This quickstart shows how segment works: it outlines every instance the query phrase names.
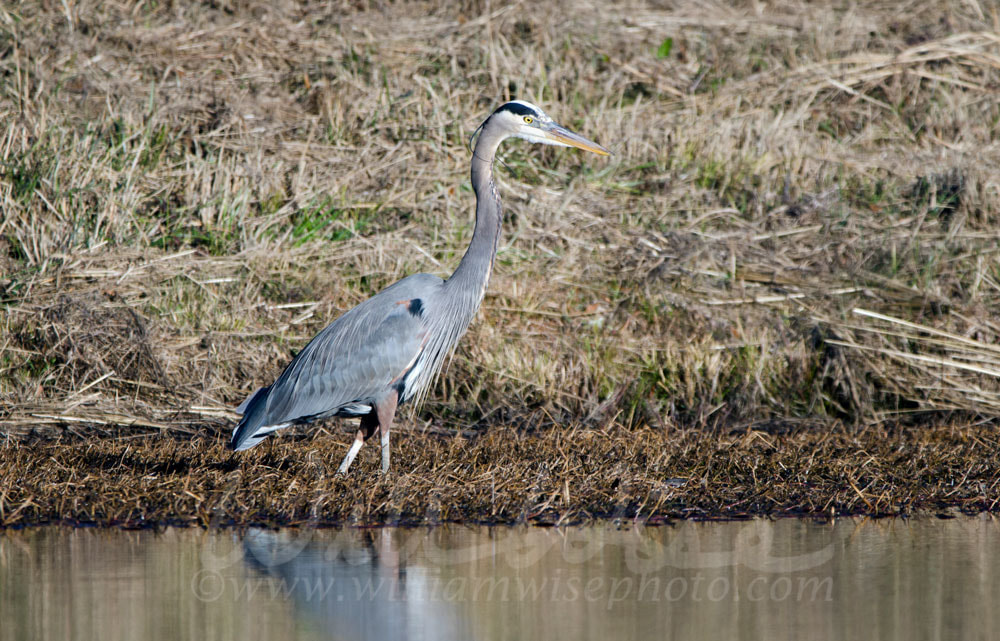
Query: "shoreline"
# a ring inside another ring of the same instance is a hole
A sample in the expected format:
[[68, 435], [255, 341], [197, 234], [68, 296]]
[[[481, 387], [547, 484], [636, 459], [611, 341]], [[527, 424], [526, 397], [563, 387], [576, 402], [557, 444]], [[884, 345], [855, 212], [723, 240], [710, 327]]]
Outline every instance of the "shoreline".
[[237, 454], [223, 450], [223, 437], [150, 436], [86, 440], [77, 438], [0, 445], [0, 529], [52, 524], [133, 529], [169, 527], [338, 527], [426, 526], [450, 523], [557, 526], [616, 520], [660, 526], [679, 520], [740, 520], [749, 518], [924, 517], [948, 518], [1000, 510], [997, 439], [970, 425], [948, 425], [859, 430], [799, 428], [789, 432], [631, 429], [615, 424], [603, 429], [575, 426], [531, 433], [497, 426], [469, 439], [401, 431], [394, 439], [396, 465], [386, 480], [378, 471], [377, 448], [363, 448], [349, 476], [341, 477], [334, 472], [350, 437], [314, 432], [312, 436], [291, 435]]

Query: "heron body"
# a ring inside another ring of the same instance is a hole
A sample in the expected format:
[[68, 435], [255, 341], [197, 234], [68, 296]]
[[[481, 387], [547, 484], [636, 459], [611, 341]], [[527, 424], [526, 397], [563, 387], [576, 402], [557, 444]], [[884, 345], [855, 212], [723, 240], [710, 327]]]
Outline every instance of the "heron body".
[[398, 281], [339, 317], [312, 339], [270, 386], [258, 390], [237, 409], [244, 415], [235, 429], [229, 446], [236, 451], [251, 448], [277, 429], [334, 416], [362, 418], [357, 436], [339, 468], [345, 474], [363, 443], [378, 430], [381, 436], [382, 468], [386, 472], [390, 466], [389, 434], [397, 406], [422, 396], [474, 317], [482, 301], [496, 257], [502, 218], [501, 202], [493, 180], [492, 167], [497, 148], [504, 139], [514, 136], [541, 143], [576, 147], [604, 155], [608, 153], [604, 148], [559, 126], [539, 108], [521, 100], [503, 104], [480, 126], [471, 164], [472, 185], [477, 198], [475, 230], [468, 248], [455, 272], [446, 280], [430, 274], [415, 274]]

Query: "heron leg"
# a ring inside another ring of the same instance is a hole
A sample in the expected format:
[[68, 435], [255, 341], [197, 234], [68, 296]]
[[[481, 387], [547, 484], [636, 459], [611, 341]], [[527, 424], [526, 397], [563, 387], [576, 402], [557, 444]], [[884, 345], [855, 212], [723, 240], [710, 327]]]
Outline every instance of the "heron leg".
[[346, 474], [353, 461], [364, 442], [364, 429], [359, 429], [356, 438], [342, 462], [338, 470], [338, 474]]
[[373, 435], [378, 425], [378, 419], [375, 410], [361, 417], [359, 428], [355, 440], [341, 464], [338, 470], [339, 474], [346, 474], [355, 457], [365, 441]]
[[376, 405], [370, 413], [361, 417], [360, 425], [356, 437], [338, 470], [338, 474], [346, 474], [362, 446], [367, 439], [374, 435], [377, 427], [381, 433], [382, 472], [387, 472], [390, 464], [389, 443], [389, 433], [398, 401], [398, 394], [394, 389], [388, 396]]
[[390, 466], [390, 431], [398, 401], [398, 394], [394, 389], [387, 397], [377, 404], [375, 408], [381, 435], [381, 448], [382, 472], [387, 473]]

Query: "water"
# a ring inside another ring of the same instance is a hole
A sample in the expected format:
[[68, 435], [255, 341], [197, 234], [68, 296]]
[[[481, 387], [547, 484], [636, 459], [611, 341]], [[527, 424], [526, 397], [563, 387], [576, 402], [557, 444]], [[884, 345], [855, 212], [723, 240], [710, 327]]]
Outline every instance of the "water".
[[1000, 603], [1000, 524], [988, 517], [949, 520], [840, 520], [831, 525], [795, 520], [679, 524], [671, 527], [493, 528], [452, 526], [420, 529], [256, 530], [246, 532], [170, 529], [162, 533], [50, 527], [0, 533], [0, 639], [304, 639], [663, 639], [667, 638], [888, 639], [991, 638], [999, 622], [993, 607]]

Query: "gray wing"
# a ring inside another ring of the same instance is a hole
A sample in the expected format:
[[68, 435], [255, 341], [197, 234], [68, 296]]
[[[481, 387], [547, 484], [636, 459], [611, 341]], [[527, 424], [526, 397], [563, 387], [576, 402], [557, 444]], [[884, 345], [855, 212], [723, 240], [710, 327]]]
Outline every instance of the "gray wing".
[[428, 329], [423, 317], [428, 300], [436, 295], [442, 283], [441, 279], [427, 274], [417, 274], [401, 280], [346, 313], [324, 329], [298, 354], [268, 391], [263, 425], [274, 425], [312, 416], [335, 414], [338, 409], [351, 404], [369, 404], [381, 399], [414, 363], [428, 342]]

